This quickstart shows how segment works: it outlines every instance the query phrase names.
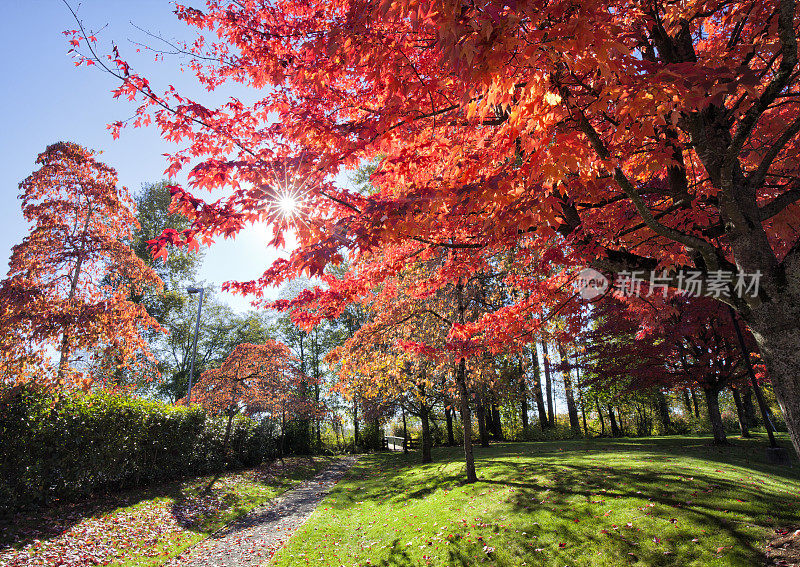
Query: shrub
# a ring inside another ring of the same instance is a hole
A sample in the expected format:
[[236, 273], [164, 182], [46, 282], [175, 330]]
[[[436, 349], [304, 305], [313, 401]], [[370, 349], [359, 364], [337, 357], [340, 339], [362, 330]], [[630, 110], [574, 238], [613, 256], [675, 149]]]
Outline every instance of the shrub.
[[311, 424], [310, 420], [306, 419], [291, 419], [286, 422], [285, 439], [284, 451], [288, 454], [309, 454], [312, 449]]
[[364, 424], [359, 436], [359, 446], [356, 450], [363, 451], [378, 451], [382, 450], [383, 446], [382, 442], [383, 436], [382, 428], [378, 422], [369, 422]]
[[155, 401], [131, 397], [120, 393], [64, 394], [53, 396], [29, 386], [6, 388], [0, 396], [0, 511], [8, 511], [65, 500], [77, 500], [99, 490], [116, 489], [168, 481], [189, 475], [199, 475], [220, 471], [226, 464], [230, 467], [252, 466], [275, 454], [275, 439], [270, 427], [243, 416], [234, 419], [227, 459], [221, 454], [226, 419], [209, 417], [198, 407], [178, 407]]

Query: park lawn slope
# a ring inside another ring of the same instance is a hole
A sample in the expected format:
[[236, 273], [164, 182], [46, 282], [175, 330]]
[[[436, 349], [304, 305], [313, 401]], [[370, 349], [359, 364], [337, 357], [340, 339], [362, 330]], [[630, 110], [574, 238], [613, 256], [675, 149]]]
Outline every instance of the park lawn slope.
[[502, 444], [476, 449], [479, 483], [463, 485], [462, 453], [456, 448], [435, 450], [433, 464], [417, 465], [418, 455], [380, 454], [365, 456], [335, 488], [306, 523], [272, 561], [279, 567], [299, 565], [489, 565], [502, 566], [539, 565], [699, 565], [763, 565], [764, 544], [777, 528], [800, 524], [800, 483], [796, 470], [769, 466], [763, 462], [765, 440], [735, 440], [727, 447], [714, 447], [706, 437], [671, 437], [661, 438]]
[[226, 473], [214, 485], [210, 495], [203, 492], [211, 477], [200, 477], [145, 489], [132, 490], [96, 498], [84, 503], [50, 508], [27, 514], [16, 514], [12, 521], [0, 527], [0, 536], [5, 547], [0, 547], [0, 567], [61, 565], [65, 567], [94, 565], [147, 566], [160, 565], [189, 548], [220, 528], [324, 469], [331, 460], [324, 457], [290, 457], [254, 468]]

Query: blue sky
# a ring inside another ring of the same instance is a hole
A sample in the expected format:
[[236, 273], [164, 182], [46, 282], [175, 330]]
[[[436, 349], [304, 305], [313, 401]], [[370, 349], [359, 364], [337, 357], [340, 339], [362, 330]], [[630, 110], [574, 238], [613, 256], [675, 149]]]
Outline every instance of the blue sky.
[[[62, 31], [75, 28], [75, 22], [62, 0], [3, 0], [3, 17], [0, 21], [0, 36], [6, 41], [6, 54], [0, 62], [0, 106], [3, 110], [0, 118], [0, 254], [4, 276], [12, 245], [22, 240], [28, 229], [19, 209], [18, 183], [32, 172], [36, 156], [54, 141], [67, 140], [104, 152], [100, 159], [116, 169], [121, 183], [135, 192], [143, 182], [154, 182], [162, 179], [166, 164], [163, 154], [177, 147], [162, 141], [156, 128], [125, 129], [118, 140], [113, 140], [105, 125], [129, 117], [135, 109], [129, 102], [113, 100], [110, 92], [116, 85], [115, 80], [95, 68], [75, 67]], [[179, 72], [179, 60], [154, 63], [150, 55], [136, 54], [133, 42], [152, 43], [135, 25], [168, 38], [191, 38], [194, 31], [176, 20], [168, 0], [82, 0], [78, 13], [87, 26], [96, 30], [107, 25], [97, 36], [106, 48], [113, 38], [122, 53], [137, 70], [143, 70], [157, 90], [171, 84], [202, 101], [208, 98], [194, 83], [192, 75]], [[216, 286], [229, 279], [246, 280], [258, 277], [279, 253], [264, 246], [268, 231], [261, 226], [242, 232], [236, 240], [217, 243], [207, 251], [201, 279]], [[248, 309], [249, 301], [226, 295], [225, 300], [238, 310]], [[76, 0], [69, 0], [73, 7], [78, 5]]]

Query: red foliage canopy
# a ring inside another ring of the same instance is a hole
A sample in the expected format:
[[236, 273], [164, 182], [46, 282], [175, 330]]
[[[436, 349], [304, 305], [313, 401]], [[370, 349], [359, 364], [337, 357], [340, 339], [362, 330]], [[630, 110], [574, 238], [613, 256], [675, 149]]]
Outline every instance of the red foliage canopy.
[[[19, 362], [41, 357], [43, 344], [60, 348], [59, 381], [64, 384], [71, 354], [80, 349], [113, 349], [118, 364], [123, 364], [136, 354], [150, 355], [149, 347], [142, 337], [143, 329], [159, 327], [142, 306], [129, 301], [130, 294], [143, 286], [161, 287], [161, 280], [123, 241], [130, 238], [132, 228], [138, 226], [134, 204], [125, 187], [118, 188], [116, 171], [95, 159], [93, 152], [71, 142], [59, 142], [48, 147], [36, 160], [40, 167], [20, 184], [23, 215], [33, 225], [29, 236], [13, 248], [8, 275], [0, 287], [0, 340], [6, 371], [15, 365], [18, 369], [4, 374], [12, 379], [30, 379], [19, 372]], [[85, 386], [90, 378], [82, 377]]]
[[251, 414], [264, 412], [274, 416], [311, 416], [316, 412], [307, 390], [313, 380], [298, 371], [288, 348], [281, 343], [270, 341], [264, 344], [244, 343], [236, 346], [219, 367], [205, 371], [192, 391], [192, 401], [197, 401], [211, 413], [226, 414], [244, 411]]

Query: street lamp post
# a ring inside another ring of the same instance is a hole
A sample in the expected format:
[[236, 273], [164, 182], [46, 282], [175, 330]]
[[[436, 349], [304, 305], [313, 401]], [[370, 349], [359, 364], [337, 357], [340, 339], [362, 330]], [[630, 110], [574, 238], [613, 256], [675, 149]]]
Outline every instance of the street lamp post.
[[188, 383], [187, 400], [187, 406], [189, 406], [191, 401], [191, 394], [197, 346], [197, 338], [199, 333], [199, 329], [203, 299], [204, 289], [196, 287], [189, 287], [187, 290], [189, 294], [200, 294], [199, 299], [198, 309], [195, 332], [194, 336], [192, 358], [190, 364], [190, 371]]

